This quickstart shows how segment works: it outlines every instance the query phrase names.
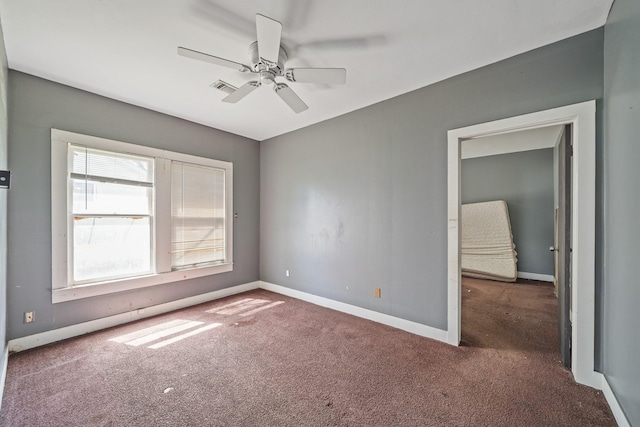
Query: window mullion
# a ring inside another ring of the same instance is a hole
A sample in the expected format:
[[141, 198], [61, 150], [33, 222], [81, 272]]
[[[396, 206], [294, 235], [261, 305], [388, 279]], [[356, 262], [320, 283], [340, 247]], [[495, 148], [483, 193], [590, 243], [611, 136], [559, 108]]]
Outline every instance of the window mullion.
[[155, 177], [155, 224], [154, 230], [155, 234], [155, 246], [156, 273], [171, 272], [171, 160], [160, 158], [156, 158]]

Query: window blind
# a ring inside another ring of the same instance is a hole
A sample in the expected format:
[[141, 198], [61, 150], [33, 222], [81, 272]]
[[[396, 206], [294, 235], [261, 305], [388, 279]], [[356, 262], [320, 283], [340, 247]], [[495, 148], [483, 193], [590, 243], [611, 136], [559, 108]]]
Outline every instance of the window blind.
[[225, 262], [225, 170], [216, 168], [196, 165], [173, 161], [171, 168], [171, 241], [172, 269], [176, 270], [209, 264]]
[[136, 182], [144, 185], [153, 183], [153, 159], [151, 158], [127, 154], [111, 152], [86, 147], [70, 145], [71, 163], [70, 171], [72, 175], [89, 176], [99, 177], [105, 180]]

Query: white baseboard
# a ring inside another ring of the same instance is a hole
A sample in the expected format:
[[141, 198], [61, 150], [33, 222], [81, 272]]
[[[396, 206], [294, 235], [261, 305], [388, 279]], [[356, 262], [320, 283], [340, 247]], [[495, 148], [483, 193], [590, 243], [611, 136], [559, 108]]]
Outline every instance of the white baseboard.
[[92, 332], [164, 313], [222, 298], [255, 289], [259, 288], [259, 281], [248, 283], [170, 302], [111, 316], [61, 328], [11, 340], [8, 344], [8, 351], [17, 352]]
[[[0, 406], [2, 402], [8, 364], [9, 352], [17, 352], [69, 338], [168, 312], [260, 288], [342, 312], [383, 324], [418, 335], [447, 343], [447, 331], [404, 319], [322, 297], [263, 281], [256, 281], [212, 292], [112, 316], [16, 339], [10, 340], [0, 362]], [[631, 427], [622, 409], [605, 376], [599, 373], [595, 372], [601, 379], [601, 388], [617, 422], [620, 427]], [[532, 274], [536, 276], [533, 280], [544, 280], [537, 276], [547, 276]]]
[[607, 380], [605, 375], [600, 374], [602, 379], [602, 385], [601, 389], [607, 401], [612, 412], [619, 427], [632, 427], [626, 416]]
[[10, 340], [8, 344], [8, 351], [17, 352], [122, 324], [210, 301], [232, 295], [260, 288], [288, 296], [359, 317], [397, 328], [411, 333], [447, 343], [447, 331], [442, 330], [422, 324], [371, 310], [299, 291], [267, 282], [257, 281], [212, 292], [137, 310], [90, 321], [53, 330]]
[[[281, 294], [332, 309], [387, 325], [399, 329], [422, 336], [447, 343], [447, 331], [442, 330], [414, 322], [344, 303], [263, 281], [259, 281], [259, 288]], [[617, 422], [620, 427], [631, 427], [631, 426], [608, 383], [604, 375], [594, 371], [594, 382], [602, 384], [595, 384], [595, 388], [601, 389], [612, 411]], [[533, 274], [531, 275], [536, 276], [531, 279], [545, 281], [539, 276], [548, 277], [544, 275]]]
[[435, 328], [422, 324], [371, 310], [329, 299], [260, 280], [259, 288], [274, 292], [342, 312], [383, 324], [418, 335], [447, 343], [447, 331]]
[[9, 351], [7, 346], [0, 362], [2, 364], [0, 368], [0, 410], [2, 403], [4, 390], [5, 386], [6, 376], [8, 365], [8, 359]]
[[517, 277], [520, 278], [524, 279], [542, 281], [549, 282], [553, 283], [555, 279], [553, 275], [534, 273], [522, 272], [518, 271], [517, 273]]

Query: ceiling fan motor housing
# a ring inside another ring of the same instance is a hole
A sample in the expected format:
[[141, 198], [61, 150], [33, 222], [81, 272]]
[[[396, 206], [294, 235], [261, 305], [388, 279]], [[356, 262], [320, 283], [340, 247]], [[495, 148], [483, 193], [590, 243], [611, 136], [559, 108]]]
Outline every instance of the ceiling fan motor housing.
[[284, 65], [288, 58], [287, 54], [284, 48], [281, 45], [279, 51], [278, 64], [271, 63], [260, 58], [258, 50], [258, 41], [252, 43], [249, 47], [249, 56], [251, 63], [252, 68], [254, 72], [267, 71], [271, 71], [277, 76], [281, 76], [284, 70], [285, 70]]

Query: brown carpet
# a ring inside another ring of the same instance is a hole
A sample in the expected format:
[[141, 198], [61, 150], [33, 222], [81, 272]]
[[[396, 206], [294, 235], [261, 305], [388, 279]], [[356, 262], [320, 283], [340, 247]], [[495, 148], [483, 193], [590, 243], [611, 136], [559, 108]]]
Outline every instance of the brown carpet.
[[0, 416], [0, 426], [470, 426], [599, 426], [616, 425], [601, 392], [574, 383], [571, 374], [560, 366], [552, 289], [547, 285], [507, 284], [477, 280], [465, 280], [463, 317], [464, 345], [458, 348], [270, 292], [258, 290], [11, 355]]

